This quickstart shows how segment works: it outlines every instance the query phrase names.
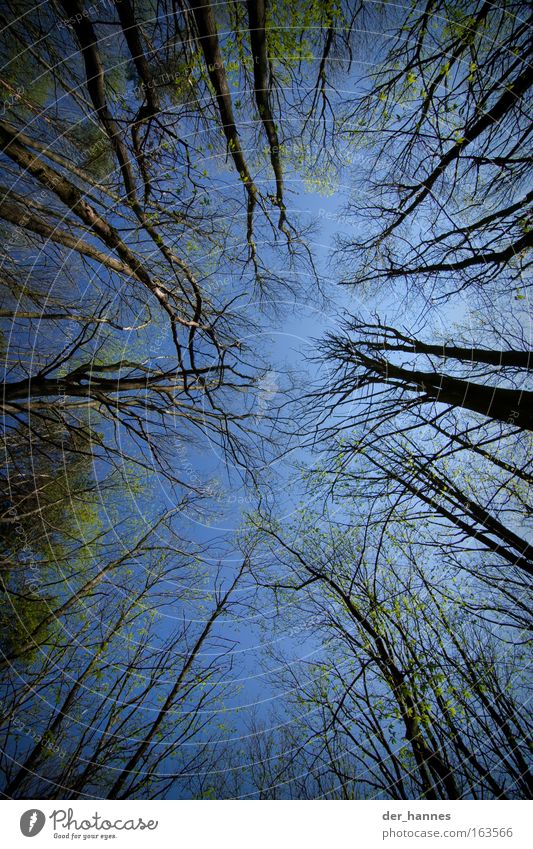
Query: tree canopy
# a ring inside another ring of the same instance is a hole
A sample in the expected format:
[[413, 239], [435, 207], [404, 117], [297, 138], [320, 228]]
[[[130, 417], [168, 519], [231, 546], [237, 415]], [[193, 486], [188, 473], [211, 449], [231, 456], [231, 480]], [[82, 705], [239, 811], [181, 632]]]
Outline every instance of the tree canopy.
[[353, 0], [246, 0], [216, 4], [208, 0], [52, 0], [44, 4], [7, 0], [0, 14], [0, 149], [2, 433], [0, 676], [2, 699], [0, 790], [10, 798], [523, 799], [532, 796], [528, 661], [533, 560], [531, 513], [533, 402], [531, 327], [531, 12], [526, 2], [461, 0], [369, 4]]

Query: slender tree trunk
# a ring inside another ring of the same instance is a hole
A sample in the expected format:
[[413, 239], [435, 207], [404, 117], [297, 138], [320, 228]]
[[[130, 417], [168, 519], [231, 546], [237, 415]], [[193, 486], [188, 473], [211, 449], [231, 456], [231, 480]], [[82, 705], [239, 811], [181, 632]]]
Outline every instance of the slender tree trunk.
[[139, 763], [148, 750], [160, 727], [175, 701], [196, 658], [203, 644], [209, 635], [216, 621], [223, 611], [244, 570], [246, 564], [246, 560], [241, 567], [237, 576], [225, 594], [220, 598], [188, 656], [162, 706], [156, 717], [141, 742], [130, 757], [108, 793], [107, 798], [118, 798], [131, 773], [135, 771]]

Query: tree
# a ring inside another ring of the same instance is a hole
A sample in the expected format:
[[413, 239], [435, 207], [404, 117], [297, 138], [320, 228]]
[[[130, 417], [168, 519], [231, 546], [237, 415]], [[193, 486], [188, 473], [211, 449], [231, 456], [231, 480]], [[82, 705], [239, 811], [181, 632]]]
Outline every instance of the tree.
[[[230, 615], [230, 596], [245, 572], [245, 563], [227, 583], [221, 572], [210, 577], [214, 588], [206, 593], [202, 586], [205, 574], [200, 552], [177, 551], [170, 534], [168, 547], [153, 547], [153, 529], [130, 551], [106, 568], [105, 580], [100, 570], [74, 594], [50, 610], [49, 617], [55, 624], [53, 635], [43, 636], [43, 625], [35, 635], [38, 655], [31, 663], [21, 645], [9, 664], [12, 674], [4, 675], [5, 714], [3, 756], [3, 792], [10, 796], [74, 797], [88, 792], [101, 797], [116, 798], [165, 793], [180, 781], [180, 793], [194, 793], [193, 771], [205, 769], [216, 754], [205, 740], [211, 714], [229, 690], [225, 680], [231, 667], [231, 642], [214, 628], [218, 617]], [[190, 609], [206, 619], [182, 619], [178, 609], [188, 602]], [[143, 582], [131, 566], [142, 556], [145, 567]], [[161, 542], [171, 529], [167, 518], [157, 526]], [[175, 615], [178, 620], [170, 627], [165, 626], [164, 619]]]
[[[508, 798], [528, 796], [531, 781], [524, 749], [526, 718], [510, 693], [519, 694], [521, 674], [518, 667], [509, 668], [503, 646], [491, 638], [489, 630], [465, 620], [462, 593], [435, 582], [435, 574], [418, 565], [415, 551], [397, 543], [391, 531], [345, 514], [340, 521], [311, 512], [300, 516], [295, 526], [281, 529], [271, 517], [256, 517], [254, 523], [267, 549], [254, 561], [255, 578], [274, 594], [281, 631], [300, 621], [299, 644], [316, 646], [309, 661], [293, 655], [277, 657], [277, 668], [288, 692], [292, 692], [287, 715], [281, 715], [276, 723], [291, 729], [282, 744], [274, 742], [267, 774], [284, 795], [295, 794], [297, 798], [331, 797], [336, 798]], [[266, 766], [259, 755], [256, 775]], [[269, 794], [268, 782], [256, 789]], [[513, 755], [502, 758], [502, 748]]]
[[[402, 409], [411, 409], [417, 405], [438, 403], [451, 407], [459, 407], [528, 430], [533, 429], [533, 393], [523, 385], [513, 388], [468, 380], [444, 372], [434, 365], [434, 358], [452, 365], [454, 360], [471, 363], [473, 368], [480, 364], [494, 365], [502, 377], [502, 368], [519, 376], [521, 372], [526, 376], [530, 366], [530, 350], [518, 351], [503, 351], [430, 344], [406, 336], [394, 328], [368, 325], [355, 320], [349, 323], [346, 335], [327, 337], [323, 348], [325, 356], [336, 364], [339, 375], [335, 391], [341, 393], [354, 389], [377, 386], [382, 397], [379, 403], [396, 413]], [[385, 357], [384, 351], [425, 355], [425, 363], [429, 362], [431, 370], [415, 365], [408, 367]], [[390, 402], [384, 400], [386, 386], [392, 389]], [[495, 372], [485, 369], [482, 375], [483, 380]]]
[[[203, 798], [258, 795], [262, 798], [529, 798], [532, 789], [526, 750], [525, 676], [533, 552], [526, 522], [530, 516], [532, 397], [527, 282], [531, 242], [527, 107], [531, 91], [530, 14], [524, 3], [444, 0], [402, 6], [317, 0], [305, 5], [269, 0], [242, 3], [55, 0], [44, 5], [8, 0], [0, 19], [0, 48], [5, 56], [0, 114], [1, 348], [5, 495], [0, 504], [0, 557], [4, 611], [0, 616], [0, 686], [6, 711], [1, 729], [0, 784], [5, 795], [21, 798]], [[310, 333], [302, 302], [328, 310], [309, 357], [266, 339], [286, 330]], [[267, 691], [245, 719], [237, 695], [250, 657]], [[318, 199], [329, 194], [335, 225], [319, 233]], [[337, 231], [335, 274], [322, 248], [331, 229]]]
[[[396, 24], [381, 70], [374, 75], [370, 91], [347, 108], [343, 136], [361, 136], [370, 151], [364, 196], [373, 200], [357, 212], [367, 223], [363, 238], [347, 239], [343, 249], [358, 259], [354, 282], [403, 284], [427, 297], [446, 299], [471, 288], [488, 302], [487, 291], [515, 291], [520, 298], [525, 285], [531, 236], [527, 220], [531, 197], [525, 188], [526, 146], [530, 131], [526, 115], [532, 80], [528, 62], [531, 50], [528, 42], [529, 10], [521, 3], [495, 7], [481, 1], [468, 6], [432, 1], [407, 11]], [[369, 114], [372, 118], [371, 142], [367, 140]]]

